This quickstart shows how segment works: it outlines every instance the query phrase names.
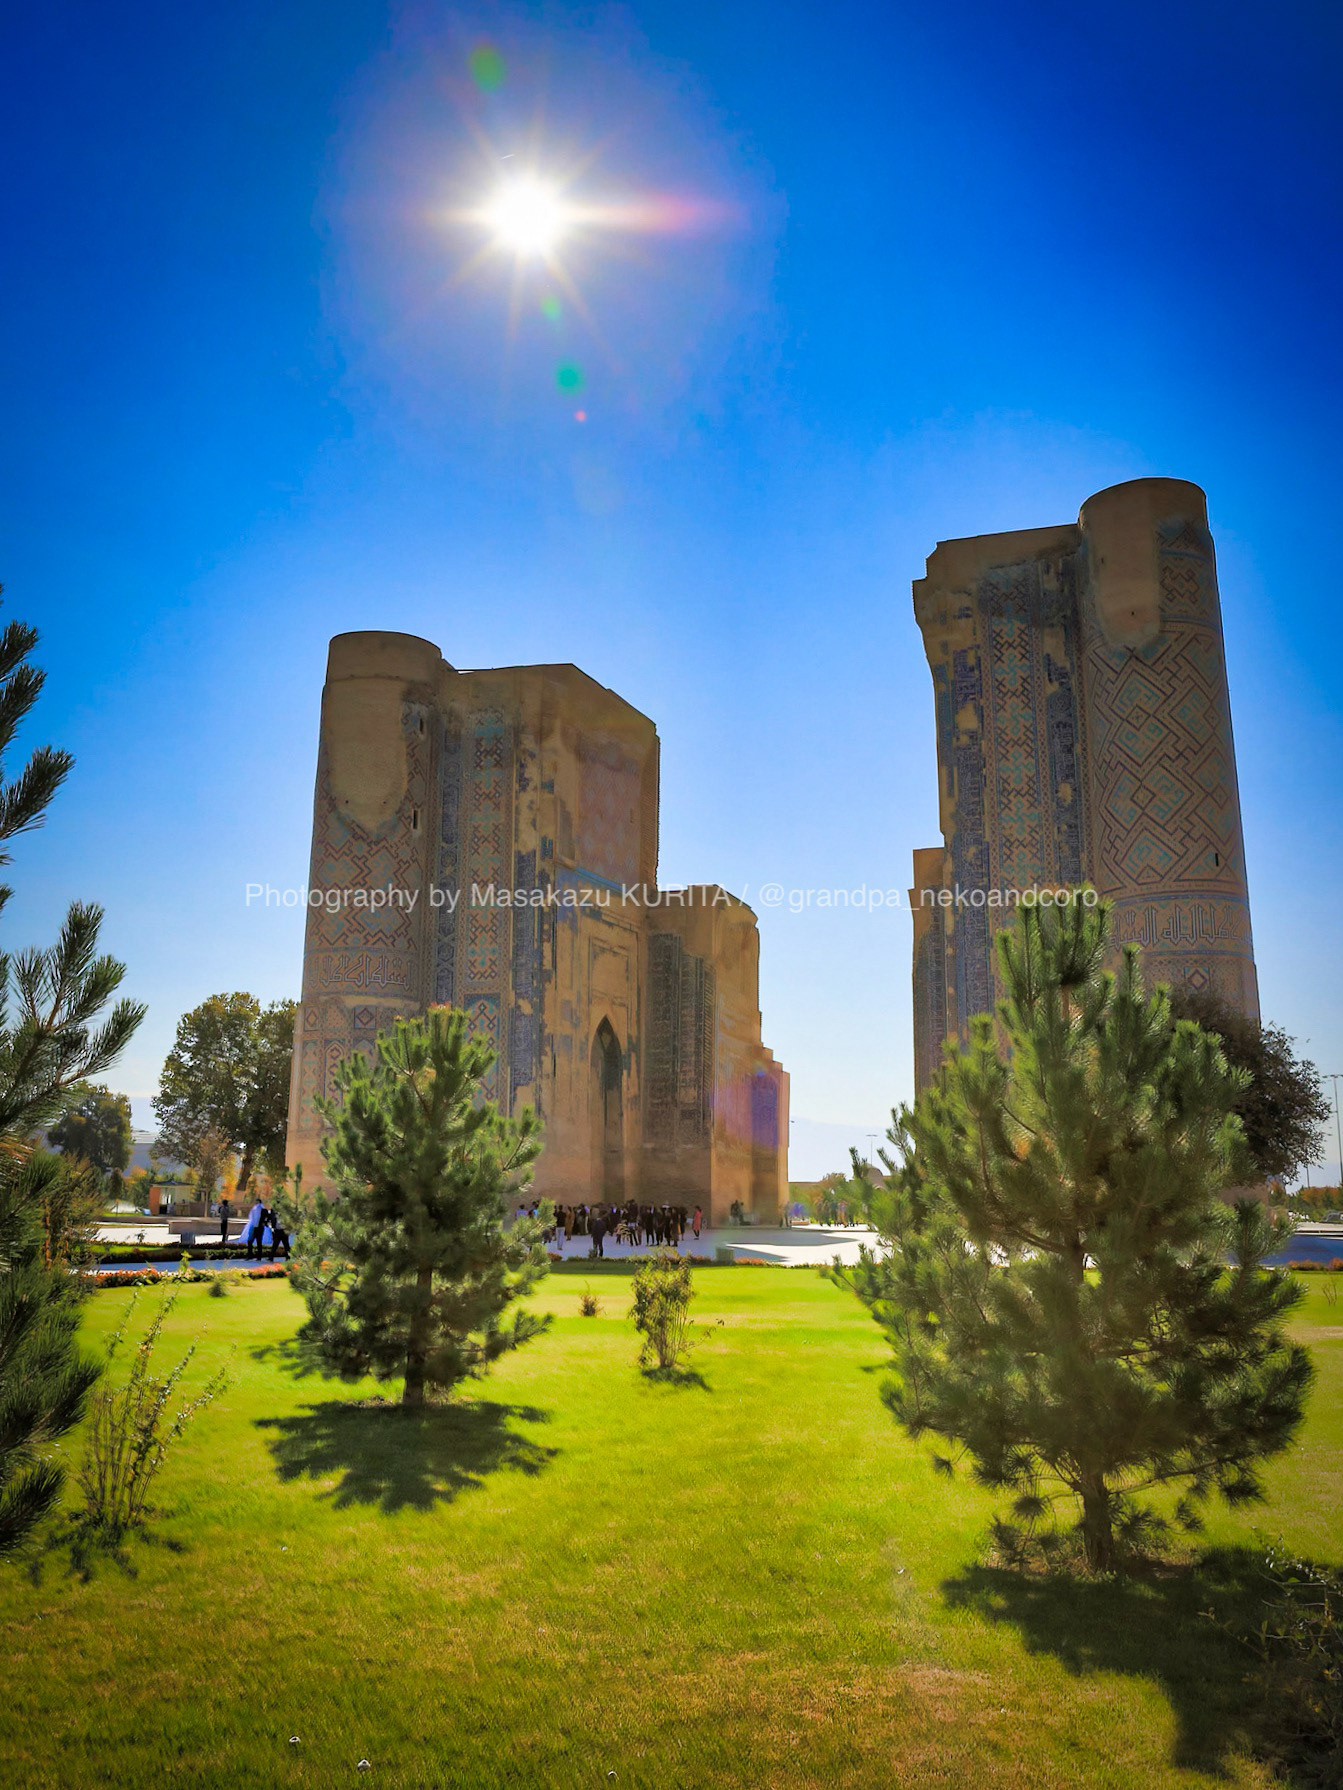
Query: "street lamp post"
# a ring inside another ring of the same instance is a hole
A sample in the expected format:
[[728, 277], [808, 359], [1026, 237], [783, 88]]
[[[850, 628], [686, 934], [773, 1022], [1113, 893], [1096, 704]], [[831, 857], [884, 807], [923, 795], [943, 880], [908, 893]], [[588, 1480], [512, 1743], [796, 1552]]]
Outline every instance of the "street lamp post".
[[1339, 1151], [1339, 1165], [1340, 1183], [1343, 1183], [1343, 1119], [1340, 1115], [1339, 1100], [1339, 1081], [1343, 1079], [1343, 1072], [1327, 1074], [1327, 1079], [1331, 1080], [1334, 1086], [1336, 1129], [1336, 1139]]
[[[1310, 1164], [1308, 1159], [1304, 1164], [1305, 1180], [1306, 1187], [1309, 1189], [1312, 1185], [1310, 1177]], [[1308, 1046], [1311, 1041], [1308, 1037], [1304, 1042]]]

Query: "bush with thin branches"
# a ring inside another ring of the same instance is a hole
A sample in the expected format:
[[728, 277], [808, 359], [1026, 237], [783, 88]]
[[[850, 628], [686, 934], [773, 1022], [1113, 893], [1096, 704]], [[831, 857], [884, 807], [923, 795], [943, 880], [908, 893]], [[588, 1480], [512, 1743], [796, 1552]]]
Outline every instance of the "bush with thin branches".
[[655, 1358], [660, 1371], [673, 1371], [690, 1346], [687, 1336], [689, 1305], [695, 1294], [690, 1263], [673, 1252], [663, 1252], [640, 1266], [633, 1279], [634, 1302], [630, 1314], [644, 1339], [639, 1356], [640, 1364], [646, 1366]]
[[[163, 1325], [176, 1303], [176, 1292], [161, 1300], [147, 1330], [135, 1348], [126, 1384], [117, 1387], [105, 1381], [91, 1398], [81, 1482], [85, 1506], [77, 1521], [83, 1532], [114, 1544], [147, 1521], [149, 1493], [170, 1449], [181, 1440], [191, 1420], [222, 1391], [227, 1383], [227, 1370], [220, 1368], [193, 1397], [178, 1399], [180, 1384], [197, 1350], [193, 1342], [180, 1361], [163, 1376], [154, 1372], [154, 1356]], [[107, 1345], [109, 1365], [125, 1342], [140, 1296], [133, 1292], [125, 1317]]]

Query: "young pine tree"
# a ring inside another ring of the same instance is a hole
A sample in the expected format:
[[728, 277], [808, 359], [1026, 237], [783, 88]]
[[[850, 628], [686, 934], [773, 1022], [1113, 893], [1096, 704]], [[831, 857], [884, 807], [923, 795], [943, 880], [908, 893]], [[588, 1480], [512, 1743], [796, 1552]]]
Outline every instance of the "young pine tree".
[[51, 1260], [53, 1237], [43, 1218], [59, 1195], [65, 1168], [59, 1158], [12, 1139], [0, 1139], [0, 1560], [17, 1553], [59, 1501], [66, 1473], [52, 1446], [80, 1420], [88, 1393], [100, 1377], [102, 1365], [78, 1345], [81, 1310], [79, 1282], [64, 1259]]
[[401, 1020], [377, 1041], [376, 1058], [353, 1054], [336, 1071], [340, 1097], [323, 1108], [335, 1131], [322, 1146], [336, 1197], [317, 1196], [310, 1213], [297, 1202], [294, 1277], [308, 1304], [309, 1318], [300, 1334], [327, 1370], [344, 1378], [404, 1378], [403, 1404], [422, 1405], [426, 1386], [448, 1389], [548, 1328], [550, 1319], [519, 1310], [504, 1324], [506, 1307], [532, 1290], [549, 1269], [543, 1238], [548, 1218], [510, 1220], [541, 1147], [538, 1123], [530, 1112], [512, 1122], [479, 1092], [495, 1056], [486, 1040], [468, 1035], [466, 1014], [437, 1007], [422, 1019]]
[[[78, 1346], [80, 1278], [71, 1271], [81, 1229], [78, 1198], [68, 1165], [34, 1147], [33, 1135], [58, 1117], [72, 1087], [110, 1067], [139, 1024], [145, 1008], [124, 998], [106, 1011], [124, 976], [124, 966], [97, 951], [101, 908], [78, 903], [71, 905], [55, 946], [0, 954], [0, 1559], [18, 1553], [59, 1499], [65, 1474], [53, 1445], [77, 1423], [101, 1367]], [[10, 863], [12, 839], [43, 824], [47, 808], [72, 766], [69, 754], [50, 747], [37, 748], [13, 777], [7, 776], [9, 754], [44, 685], [44, 673], [30, 662], [38, 634], [25, 624], [12, 620], [0, 632], [0, 868]], [[0, 911], [12, 891], [0, 885]]]
[[886, 1259], [867, 1257], [849, 1279], [893, 1343], [895, 1372], [883, 1395], [910, 1434], [933, 1433], [965, 1450], [981, 1483], [1014, 1491], [1017, 1520], [1034, 1525], [1060, 1493], [1074, 1500], [1089, 1567], [1113, 1570], [1120, 1541], [1150, 1538], [1162, 1528], [1142, 1494], [1178, 1486], [1177, 1521], [1196, 1529], [1201, 1505], [1215, 1492], [1234, 1504], [1260, 1497], [1259, 1462], [1287, 1447], [1299, 1423], [1312, 1370], [1306, 1350], [1287, 1341], [1282, 1322], [1301, 1296], [1291, 1277], [1261, 1266], [1282, 1233], [1253, 1202], [1231, 1208], [1219, 1197], [1243, 1169], [1243, 1144], [1234, 1108], [1244, 1084], [1211, 1037], [1189, 1021], [1174, 1022], [1166, 989], [1145, 992], [1136, 948], [1126, 948], [1116, 973], [1104, 971], [1109, 913], [1077, 902], [1065, 908], [1021, 909], [1017, 930], [1000, 936], [1002, 1039], [989, 1016], [974, 1021], [968, 1051], [950, 1052], [934, 1085], [894, 1117], [884, 1184], [873, 1189], [872, 1219], [893, 1245]]

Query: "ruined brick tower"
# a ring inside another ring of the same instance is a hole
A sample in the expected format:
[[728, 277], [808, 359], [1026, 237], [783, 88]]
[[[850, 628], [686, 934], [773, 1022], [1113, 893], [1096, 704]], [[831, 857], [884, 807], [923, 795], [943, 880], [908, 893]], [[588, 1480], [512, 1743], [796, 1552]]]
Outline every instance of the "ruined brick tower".
[[[508, 1114], [532, 1105], [546, 1126], [535, 1182], [539, 1194], [567, 1203], [626, 1200], [698, 1204], [720, 1221], [734, 1202], [773, 1221], [787, 1195], [788, 1077], [760, 1040], [757, 921], [747, 905], [714, 886], [667, 892], [657, 889], [659, 740], [652, 722], [571, 664], [457, 672], [430, 642], [402, 634], [360, 631], [332, 640], [322, 706], [302, 995], [296, 1026], [288, 1157], [311, 1180], [323, 1176], [316, 1097], [333, 1092], [333, 1068], [352, 1050], [370, 1050], [379, 1028], [438, 1002], [462, 1007], [498, 1053], [488, 1092]], [[354, 898], [360, 889], [402, 892], [377, 908]]]
[[1120, 484], [1087, 500], [1076, 524], [940, 542], [913, 594], [934, 685], [942, 846], [914, 853], [914, 988], [916, 1089], [936, 1073], [945, 1039], [964, 1035], [971, 1015], [993, 1010], [997, 997], [992, 935], [1012, 917], [1003, 892], [1090, 882], [1112, 905], [1115, 944], [1140, 943], [1148, 980], [1213, 990], [1257, 1018], [1258, 996], [1215, 560], [1203, 491], [1185, 481], [1151, 478]]

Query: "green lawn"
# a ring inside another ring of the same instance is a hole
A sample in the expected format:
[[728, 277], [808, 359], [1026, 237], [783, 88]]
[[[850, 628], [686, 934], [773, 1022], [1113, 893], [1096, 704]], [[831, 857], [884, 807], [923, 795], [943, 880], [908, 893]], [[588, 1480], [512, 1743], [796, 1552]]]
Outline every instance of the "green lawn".
[[[356, 1402], [371, 1392], [292, 1377], [283, 1348], [302, 1310], [286, 1283], [250, 1283], [225, 1301], [185, 1288], [165, 1339], [200, 1336], [200, 1377], [229, 1353], [235, 1378], [165, 1471], [154, 1535], [82, 1583], [62, 1555], [47, 1555], [39, 1580], [0, 1571], [6, 1662], [0, 1729], [7, 1781], [26, 1786], [304, 1784], [664, 1786], [1110, 1786], [1274, 1783], [1249, 1754], [1256, 1698], [1244, 1680], [1253, 1663], [1214, 1620], [1244, 1613], [1243, 1554], [1225, 1550], [1214, 1567], [1133, 1586], [1030, 1580], [980, 1566], [988, 1498], [938, 1477], [878, 1404], [879, 1335], [853, 1299], [807, 1270], [699, 1269], [697, 1379], [662, 1385], [637, 1372], [624, 1272], [563, 1272], [546, 1281], [537, 1304], [558, 1314], [553, 1332], [506, 1362], [461, 1405], [416, 1415]], [[1273, 1503], [1248, 1517], [1218, 1516], [1208, 1541], [1227, 1550], [1250, 1544], [1257, 1527], [1319, 1557], [1338, 1557], [1343, 1317], [1315, 1286], [1301, 1322], [1321, 1368], [1304, 1442], [1272, 1470]], [[130, 1295], [106, 1292], [89, 1301], [89, 1330], [111, 1329]], [[595, 1321], [576, 1312], [585, 1283], [606, 1300]]]

